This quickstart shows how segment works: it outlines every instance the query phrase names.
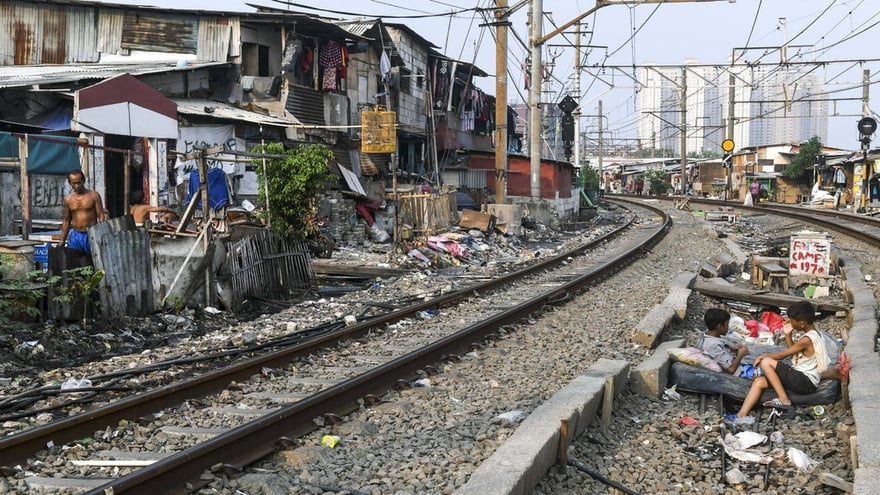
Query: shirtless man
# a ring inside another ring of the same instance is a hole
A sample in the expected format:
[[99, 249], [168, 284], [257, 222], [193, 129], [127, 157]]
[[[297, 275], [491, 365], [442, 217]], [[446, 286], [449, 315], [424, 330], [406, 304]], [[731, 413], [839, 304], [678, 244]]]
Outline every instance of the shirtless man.
[[100, 221], [107, 220], [100, 194], [95, 191], [88, 190], [85, 186], [85, 178], [82, 170], [76, 170], [69, 173], [68, 181], [73, 190], [64, 200], [63, 218], [60, 245], [91, 254], [87, 229]]
[[156, 212], [164, 214], [160, 216], [163, 223], [169, 223], [177, 215], [175, 211], [167, 207], [161, 206], [154, 206], [143, 204], [144, 196], [143, 192], [139, 190], [135, 190], [130, 193], [130, 213], [133, 217], [135, 223], [139, 225], [144, 223], [149, 217], [149, 213]]

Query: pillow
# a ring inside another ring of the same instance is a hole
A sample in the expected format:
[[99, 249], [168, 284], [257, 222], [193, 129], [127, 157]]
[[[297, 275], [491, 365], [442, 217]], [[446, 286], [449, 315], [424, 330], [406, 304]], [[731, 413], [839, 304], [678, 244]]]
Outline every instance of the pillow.
[[669, 356], [675, 361], [693, 366], [705, 368], [711, 371], [717, 372], [721, 372], [722, 370], [719, 364], [701, 352], [700, 348], [686, 347], [684, 348], [674, 348], [667, 351]]

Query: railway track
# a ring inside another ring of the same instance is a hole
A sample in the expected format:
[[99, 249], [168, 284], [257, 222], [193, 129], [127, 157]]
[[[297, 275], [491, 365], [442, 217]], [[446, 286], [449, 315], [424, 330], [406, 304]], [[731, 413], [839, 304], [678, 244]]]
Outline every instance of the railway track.
[[[571, 295], [631, 261], [661, 239], [671, 222], [662, 212], [632, 204], [640, 221], [632, 221], [600, 238], [525, 269], [344, 328], [335, 330], [296, 345], [179, 383], [103, 406], [95, 410], [0, 440], [0, 464], [9, 467], [22, 464], [32, 485], [65, 487], [76, 492], [91, 488], [90, 493], [186, 493], [198, 486], [200, 474], [207, 469], [233, 471], [294, 442], [296, 438], [316, 428], [315, 419], [327, 422], [380, 398], [390, 388], [410, 386], [412, 380], [429, 373], [436, 364], [460, 355], [507, 325], [514, 325], [549, 306], [563, 304]], [[140, 440], [150, 435], [184, 437], [176, 453], [125, 453], [119, 447], [151, 443]], [[37, 469], [43, 466], [57, 466], [62, 443], [92, 437], [98, 448], [84, 448], [82, 441], [73, 443], [88, 458], [65, 467], [67, 478], [60, 477], [64, 469]], [[481, 318], [475, 321], [451, 315], [453, 305], [480, 305]], [[170, 427], [161, 419], [175, 414], [187, 415], [195, 426], [187, 428]], [[625, 247], [607, 249], [610, 239], [620, 236]], [[201, 398], [212, 393], [219, 399], [206, 408]], [[338, 349], [331, 354], [321, 354], [332, 345]], [[418, 319], [418, 314], [434, 316], [428, 320]]]
[[[731, 208], [752, 213], [765, 213], [787, 217], [804, 223], [812, 227], [825, 229], [857, 239], [871, 246], [880, 247], [880, 218], [823, 208], [809, 208], [772, 203], [764, 203], [759, 206], [746, 206], [741, 203], [691, 197], [688, 203], [694, 205], [708, 205], [710, 209]], [[609, 195], [609, 198], [650, 199], [672, 203], [673, 198], [661, 196], [653, 197], [618, 195]]]

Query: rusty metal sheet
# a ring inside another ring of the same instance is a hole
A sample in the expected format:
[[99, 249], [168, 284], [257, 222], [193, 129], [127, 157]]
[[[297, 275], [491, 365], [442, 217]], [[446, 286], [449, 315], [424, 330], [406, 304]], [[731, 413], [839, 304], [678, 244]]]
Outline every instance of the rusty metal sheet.
[[48, 6], [42, 7], [42, 16], [38, 20], [37, 29], [42, 32], [42, 42], [39, 48], [40, 52], [40, 58], [39, 63], [44, 64], [62, 64], [66, 62], [66, 46], [67, 30], [66, 11], [59, 8]]
[[184, 53], [195, 54], [197, 50], [198, 38], [198, 20], [196, 16], [183, 14], [174, 16], [133, 11], [126, 11], [123, 25], [122, 40], [121, 46], [126, 49], [173, 53]]
[[27, 65], [40, 63], [42, 36], [42, 30], [40, 26], [40, 9], [36, 6], [26, 5], [14, 2], [0, 4], [0, 19], [3, 29], [0, 35], [0, 53], [5, 54], [0, 59], [1, 65]]

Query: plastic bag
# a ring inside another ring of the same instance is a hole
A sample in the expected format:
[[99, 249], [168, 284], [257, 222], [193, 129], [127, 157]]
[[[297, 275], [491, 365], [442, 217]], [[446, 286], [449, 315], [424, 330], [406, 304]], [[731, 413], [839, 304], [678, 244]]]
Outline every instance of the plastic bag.
[[761, 316], [761, 321], [771, 332], [775, 332], [780, 329], [784, 326], [785, 322], [784, 318], [777, 313], [770, 311], [764, 311]]
[[797, 467], [799, 471], [806, 472], [811, 471], [819, 462], [811, 459], [802, 451], [793, 447], [788, 449], [787, 454], [788, 459]]

